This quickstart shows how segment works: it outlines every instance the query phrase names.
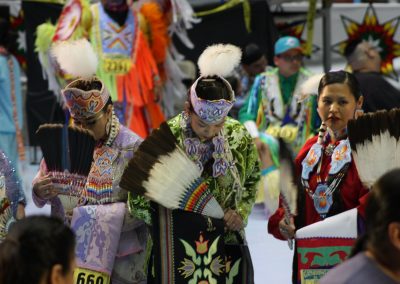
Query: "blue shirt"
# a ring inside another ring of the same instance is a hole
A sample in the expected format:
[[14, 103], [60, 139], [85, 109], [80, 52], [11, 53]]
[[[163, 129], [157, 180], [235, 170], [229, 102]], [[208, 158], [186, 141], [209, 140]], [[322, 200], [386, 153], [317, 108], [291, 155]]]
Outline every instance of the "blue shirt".
[[395, 284], [397, 283], [388, 276], [377, 266], [375, 262], [366, 256], [365, 253], [360, 253], [355, 256], [347, 260], [330, 271], [321, 279], [320, 284], [379, 284]]
[[[11, 134], [16, 133], [15, 123], [13, 116], [13, 105], [11, 95], [11, 90], [10, 72], [8, 62], [8, 57], [0, 54], [0, 133], [7, 133]], [[11, 78], [14, 82], [15, 86], [15, 90], [16, 102], [18, 118], [19, 127], [22, 128], [23, 120], [23, 113], [21, 92], [20, 71], [19, 63], [17, 61], [13, 56], [12, 58], [14, 67], [13, 78]]]

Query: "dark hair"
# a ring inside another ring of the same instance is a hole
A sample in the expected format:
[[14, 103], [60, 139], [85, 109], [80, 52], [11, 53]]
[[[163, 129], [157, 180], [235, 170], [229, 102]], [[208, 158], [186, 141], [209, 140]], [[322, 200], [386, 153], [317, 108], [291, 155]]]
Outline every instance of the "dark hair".
[[366, 215], [365, 225], [366, 225], [367, 244], [378, 250], [382, 255], [389, 254], [392, 249], [391, 243], [389, 239], [387, 230], [390, 223], [393, 222], [400, 222], [400, 209], [399, 205], [400, 199], [400, 169], [395, 169], [385, 174], [375, 183], [368, 199], [365, 211]]
[[345, 49], [344, 51], [344, 55], [347, 59], [348, 58], [352, 55], [359, 44], [363, 42], [362, 41], [361, 39], [357, 39], [352, 41], [347, 44]]
[[10, 28], [9, 21], [3, 18], [0, 18], [0, 45], [2, 45], [6, 47], [7, 49], [9, 42], [9, 36], [10, 38], [9, 30]]
[[22, 284], [27, 283], [38, 284], [43, 277], [50, 272], [54, 265], [59, 264], [62, 266], [62, 271], [65, 275], [71, 270], [70, 263], [74, 256], [75, 240], [74, 234], [71, 229], [64, 224], [62, 220], [54, 217], [40, 216], [30, 216], [19, 221], [13, 226], [3, 242], [0, 245], [0, 283], [5, 284]]
[[359, 84], [355, 76], [352, 74], [343, 70], [339, 70], [341, 71], [331, 71], [325, 74], [321, 79], [318, 88], [318, 99], [322, 92], [325, 87], [332, 84], [342, 83], [347, 85], [349, 88], [356, 101], [361, 97], [361, 93], [360, 89]]
[[253, 43], [249, 43], [243, 48], [242, 61], [241, 59], [242, 64], [249, 65], [258, 60], [264, 55], [260, 48], [257, 44]]
[[102, 110], [102, 111], [106, 113], [107, 111], [107, 109], [109, 105], [113, 105], [113, 103], [111, 97], [109, 97], [105, 105]]
[[[205, 77], [200, 80], [197, 84], [196, 89], [196, 93], [199, 98], [207, 100], [218, 100], [222, 99], [231, 100], [231, 95], [230, 90], [226, 84], [221, 78], [217, 77]], [[188, 97], [188, 101], [190, 104], [190, 110], [193, 111], [193, 107], [190, 100], [190, 90], [189, 88]]]

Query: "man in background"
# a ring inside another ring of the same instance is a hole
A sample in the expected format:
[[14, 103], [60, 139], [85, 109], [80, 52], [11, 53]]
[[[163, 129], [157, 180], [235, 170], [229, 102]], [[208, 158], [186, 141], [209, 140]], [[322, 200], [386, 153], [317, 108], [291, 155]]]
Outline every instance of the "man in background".
[[393, 108], [400, 107], [400, 91], [388, 82], [381, 73], [381, 57], [377, 49], [369, 43], [365, 41], [357, 41], [347, 46], [345, 52], [348, 63], [351, 67], [359, 83], [362, 94], [364, 97], [363, 111], [368, 112], [374, 112], [378, 110], [389, 110]]

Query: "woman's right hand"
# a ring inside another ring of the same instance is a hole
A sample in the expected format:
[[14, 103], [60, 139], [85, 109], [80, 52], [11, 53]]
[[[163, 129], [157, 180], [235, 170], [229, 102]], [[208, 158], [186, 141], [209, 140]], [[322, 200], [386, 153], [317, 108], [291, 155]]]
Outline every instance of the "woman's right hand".
[[42, 199], [47, 200], [52, 198], [58, 195], [58, 191], [55, 187], [49, 175], [45, 175], [45, 176], [38, 178], [37, 182], [34, 184], [33, 189], [35, 195]]
[[295, 235], [296, 228], [294, 224], [294, 220], [293, 217], [291, 217], [289, 223], [289, 225], [285, 218], [283, 218], [279, 223], [279, 230], [282, 236], [287, 239], [293, 239]]

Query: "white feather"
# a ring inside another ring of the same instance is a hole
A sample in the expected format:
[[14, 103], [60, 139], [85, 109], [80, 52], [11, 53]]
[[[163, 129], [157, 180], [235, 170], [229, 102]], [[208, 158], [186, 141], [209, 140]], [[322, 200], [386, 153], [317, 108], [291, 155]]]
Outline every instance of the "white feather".
[[76, 41], [62, 41], [54, 44], [51, 49], [51, 53], [56, 59], [62, 70], [68, 74], [77, 77], [88, 77], [93, 76], [96, 72], [98, 63], [98, 59], [96, 54], [93, 48], [89, 42], [85, 39], [81, 39]]
[[[162, 156], [150, 171], [149, 175], [158, 178], [153, 178], [143, 183], [143, 187], [146, 188], [146, 196], [150, 199], [168, 208], [176, 209], [179, 208], [179, 203], [191, 185], [193, 181], [200, 177], [201, 173], [198, 167], [190, 160], [182, 149], [178, 148], [168, 155]], [[203, 210], [199, 213], [216, 218], [222, 218], [224, 214], [222, 209], [216, 200], [212, 199], [208, 203]]]
[[364, 143], [356, 145], [357, 150], [352, 152], [352, 153], [360, 179], [367, 188], [371, 188], [372, 186], [382, 175], [391, 170], [400, 167], [399, 150], [400, 146], [400, 142], [387, 131], [385, 131], [379, 135], [372, 135], [372, 141], [366, 140]]
[[317, 74], [312, 76], [308, 79], [300, 86], [299, 91], [297, 91], [295, 95], [298, 101], [300, 102], [305, 100], [312, 95], [317, 95], [318, 93], [318, 88], [321, 78], [326, 74], [322, 73], [321, 74]]
[[272, 171], [269, 175], [262, 176], [261, 180], [264, 192], [264, 201], [265, 207], [268, 211], [271, 215], [272, 214], [277, 210], [279, 206], [280, 184], [280, 171], [278, 170], [274, 170], [276, 171]]
[[198, 62], [199, 69], [202, 76], [215, 76], [215, 75], [223, 77], [230, 75], [233, 71], [235, 67], [239, 65], [241, 58], [242, 53], [239, 47], [229, 44], [218, 44], [207, 47], [200, 56]]

